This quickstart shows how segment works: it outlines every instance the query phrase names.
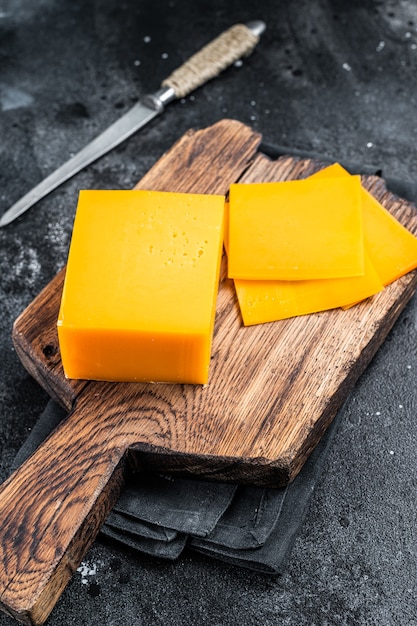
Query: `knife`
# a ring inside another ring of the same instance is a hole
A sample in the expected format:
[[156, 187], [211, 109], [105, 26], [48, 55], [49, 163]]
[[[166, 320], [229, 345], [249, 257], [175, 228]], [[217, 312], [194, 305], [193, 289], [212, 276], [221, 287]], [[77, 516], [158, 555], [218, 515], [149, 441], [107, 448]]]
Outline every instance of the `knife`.
[[74, 156], [48, 176], [7, 210], [0, 219], [0, 227], [7, 225], [64, 182], [124, 141], [158, 115], [162, 113], [166, 105], [175, 99], [182, 98], [217, 75], [242, 57], [247, 56], [253, 51], [265, 29], [265, 23], [259, 20], [243, 24], [236, 24], [224, 32], [191, 57], [162, 82], [160, 89], [153, 93], [146, 95], [125, 114]]

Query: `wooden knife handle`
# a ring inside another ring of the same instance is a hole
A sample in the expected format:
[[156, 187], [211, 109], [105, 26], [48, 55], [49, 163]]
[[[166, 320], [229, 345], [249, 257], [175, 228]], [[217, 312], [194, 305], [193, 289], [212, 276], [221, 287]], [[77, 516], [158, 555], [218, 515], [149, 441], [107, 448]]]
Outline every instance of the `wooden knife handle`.
[[74, 411], [18, 470], [0, 487], [0, 515], [2, 530], [0, 545], [0, 600], [2, 609], [24, 624], [43, 624], [98, 532], [101, 525], [116, 501], [123, 485], [127, 442], [125, 435], [119, 433], [114, 436], [114, 413], [104, 412], [102, 395], [86, 393]]

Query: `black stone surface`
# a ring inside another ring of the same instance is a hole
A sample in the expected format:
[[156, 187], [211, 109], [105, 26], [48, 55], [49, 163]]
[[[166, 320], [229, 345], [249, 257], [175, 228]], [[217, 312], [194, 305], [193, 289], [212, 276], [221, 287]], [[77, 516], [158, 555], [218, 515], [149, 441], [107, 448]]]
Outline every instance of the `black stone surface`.
[[[353, 163], [414, 185], [417, 172], [415, 149], [417, 134], [417, 5], [411, 0], [329, 0], [212, 2], [128, 0], [4, 0], [0, 4], [0, 208], [1, 212], [124, 112], [144, 93], [155, 90], [170, 71], [220, 32], [236, 22], [262, 18], [269, 25], [255, 54], [182, 101], [170, 105], [166, 112], [130, 140], [62, 186], [16, 222], [0, 231], [0, 479], [4, 479], [15, 455], [47, 403], [47, 396], [22, 368], [9, 340], [13, 320], [65, 263], [78, 189], [82, 187], [130, 188], [189, 127], [202, 128], [228, 116], [253, 126], [270, 143]], [[49, 625], [149, 626], [158, 625], [264, 626], [417, 625], [416, 590], [416, 543], [417, 479], [416, 444], [417, 300], [413, 298], [342, 409], [341, 423], [328, 457], [324, 475], [312, 499], [309, 513], [295, 544], [286, 573], [275, 579], [189, 553], [173, 564], [139, 556], [101, 539], [94, 544], [48, 620]], [[0, 626], [15, 623], [0, 613]]]

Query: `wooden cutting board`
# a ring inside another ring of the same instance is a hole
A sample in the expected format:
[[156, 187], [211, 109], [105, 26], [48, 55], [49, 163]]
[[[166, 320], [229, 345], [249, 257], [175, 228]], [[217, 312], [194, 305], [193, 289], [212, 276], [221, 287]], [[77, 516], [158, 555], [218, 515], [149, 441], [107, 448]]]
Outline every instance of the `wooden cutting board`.
[[[374, 297], [346, 311], [336, 310], [245, 328], [242, 323], [232, 281], [227, 278], [224, 257], [208, 386], [156, 384], [108, 383], [66, 380], [62, 370], [55, 328], [65, 269], [50, 283], [14, 323], [13, 340], [21, 362], [50, 395], [73, 412], [35, 453], [0, 489], [0, 562], [0, 600], [4, 609], [25, 623], [40, 624], [45, 620], [120, 493], [127, 461], [136, 468], [190, 473], [215, 480], [281, 486], [294, 479], [415, 290], [417, 273], [410, 273]], [[226, 193], [231, 182], [258, 182], [306, 177], [325, 165], [314, 161], [288, 157], [272, 161], [257, 152], [261, 136], [237, 121], [224, 120], [204, 130], [188, 132], [165, 154], [138, 184], [138, 188], [201, 193]], [[365, 178], [364, 185], [409, 229], [417, 233], [417, 214], [414, 206], [390, 194], [379, 178]]]

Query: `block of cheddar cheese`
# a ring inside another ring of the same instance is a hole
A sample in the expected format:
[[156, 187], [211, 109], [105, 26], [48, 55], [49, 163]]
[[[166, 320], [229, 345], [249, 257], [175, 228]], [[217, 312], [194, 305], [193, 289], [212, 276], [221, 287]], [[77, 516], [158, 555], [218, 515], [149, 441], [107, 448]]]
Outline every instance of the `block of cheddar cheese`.
[[231, 184], [229, 197], [228, 272], [230, 278], [256, 280], [299, 280], [333, 278], [364, 275], [364, 263], [360, 176], [351, 176], [344, 178], [323, 178], [261, 183]]
[[210, 357], [223, 239], [224, 197], [219, 195], [186, 194], [140, 190], [86, 190], [80, 192], [69, 253], [61, 304], [57, 325], [61, 355], [65, 374], [68, 378], [119, 381], [151, 381], [198, 384], [208, 383]]

